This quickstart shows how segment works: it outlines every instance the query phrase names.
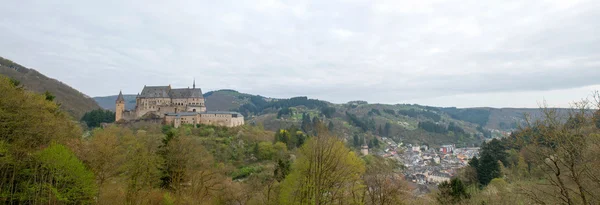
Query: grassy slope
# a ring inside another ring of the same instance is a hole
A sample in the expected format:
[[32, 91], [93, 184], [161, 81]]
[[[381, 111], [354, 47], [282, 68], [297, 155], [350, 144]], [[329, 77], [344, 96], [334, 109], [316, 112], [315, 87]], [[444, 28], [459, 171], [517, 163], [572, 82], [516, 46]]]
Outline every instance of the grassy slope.
[[77, 119], [79, 119], [87, 112], [92, 110], [101, 108], [93, 99], [73, 88], [55, 79], [47, 77], [35, 70], [26, 68], [9, 60], [0, 57], [0, 74], [19, 80], [26, 89], [39, 93], [43, 93], [47, 90], [56, 96], [56, 102], [61, 104], [61, 108]]

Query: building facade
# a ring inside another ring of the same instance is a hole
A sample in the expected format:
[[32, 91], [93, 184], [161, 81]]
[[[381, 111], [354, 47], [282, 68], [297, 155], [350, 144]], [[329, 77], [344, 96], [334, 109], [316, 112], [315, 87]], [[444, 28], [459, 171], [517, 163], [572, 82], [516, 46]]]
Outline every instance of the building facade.
[[244, 118], [240, 113], [234, 112], [207, 112], [203, 95], [201, 89], [196, 87], [194, 82], [193, 87], [175, 89], [170, 86], [144, 86], [142, 92], [136, 96], [136, 103], [135, 110], [125, 110], [125, 102], [121, 91], [117, 97], [116, 104], [115, 121], [129, 121], [141, 119], [153, 119], [162, 118], [164, 124], [172, 125], [178, 127], [183, 124], [207, 124], [231, 127], [242, 125], [244, 124]]

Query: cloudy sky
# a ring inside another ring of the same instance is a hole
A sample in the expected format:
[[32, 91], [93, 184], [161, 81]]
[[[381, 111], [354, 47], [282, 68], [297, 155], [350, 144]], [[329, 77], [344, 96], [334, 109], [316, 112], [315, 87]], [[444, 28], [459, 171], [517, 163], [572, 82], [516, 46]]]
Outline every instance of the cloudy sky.
[[313, 0], [182, 1], [127, 0], [84, 1], [78, 0], [45, 1], [3, 1], [0, 10], [0, 55], [62, 81], [91, 96], [115, 95], [122, 89], [124, 93], [137, 93], [146, 85], [172, 85], [178, 87], [190, 87], [194, 77], [204, 91], [227, 88], [270, 97], [306, 96], [340, 103], [357, 99], [383, 103], [416, 103], [429, 105], [467, 107], [487, 106], [498, 107], [535, 107], [545, 99], [552, 106], [568, 106], [569, 102], [587, 97], [594, 90], [600, 90], [600, 1], [479, 0], [444, 1], [384, 0]]

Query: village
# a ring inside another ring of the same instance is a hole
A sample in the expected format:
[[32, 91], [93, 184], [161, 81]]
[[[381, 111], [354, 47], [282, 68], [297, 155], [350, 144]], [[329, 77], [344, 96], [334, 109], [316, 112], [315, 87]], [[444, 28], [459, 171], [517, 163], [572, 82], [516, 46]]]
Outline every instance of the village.
[[404, 166], [403, 173], [406, 180], [410, 183], [417, 187], [434, 187], [444, 181], [450, 181], [451, 178], [456, 175], [459, 169], [468, 165], [469, 160], [479, 155], [479, 147], [472, 147], [458, 148], [454, 145], [443, 145], [438, 148], [432, 148], [425, 145], [409, 144], [397, 143], [393, 140], [385, 137], [380, 137], [386, 146], [383, 150], [373, 153], [386, 158], [394, 158]]

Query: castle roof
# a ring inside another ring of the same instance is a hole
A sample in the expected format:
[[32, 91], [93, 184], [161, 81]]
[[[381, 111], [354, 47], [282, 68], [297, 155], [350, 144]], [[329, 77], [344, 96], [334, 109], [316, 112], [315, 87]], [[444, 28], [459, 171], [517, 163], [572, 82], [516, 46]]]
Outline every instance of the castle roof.
[[142, 91], [142, 92], [139, 97], [154, 98], [169, 98], [169, 93], [170, 87], [168, 86], [145, 86]]
[[169, 93], [169, 96], [172, 98], [201, 98], [203, 97], [201, 89], [197, 88], [191, 88], [193, 89], [188, 88], [185, 88], [181, 89], [171, 89]]
[[120, 91], [118, 96], [116, 100], [118, 102], [124, 102], [124, 98], [122, 94], [122, 91]]
[[189, 88], [173, 89], [169, 86], [145, 86], [141, 93], [138, 97], [149, 98], [203, 98], [202, 90], [199, 88]]

